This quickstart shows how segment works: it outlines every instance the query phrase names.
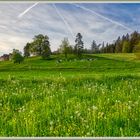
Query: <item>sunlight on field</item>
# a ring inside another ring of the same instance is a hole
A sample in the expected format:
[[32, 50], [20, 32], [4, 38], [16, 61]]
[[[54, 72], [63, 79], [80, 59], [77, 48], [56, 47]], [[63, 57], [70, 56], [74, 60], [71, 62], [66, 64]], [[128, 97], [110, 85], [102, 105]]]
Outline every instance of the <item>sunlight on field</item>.
[[[107, 58], [115, 59], [120, 60], [133, 60], [133, 62], [136, 58], [135, 54], [133, 53], [116, 53], [114, 54], [108, 53], [106, 54], [100, 54], [100, 56]], [[97, 55], [98, 57], [98, 54]], [[95, 54], [95, 56], [96, 56], [96, 55]]]
[[72, 60], [68, 62], [64, 60], [59, 64], [56, 63], [56, 59], [50, 61], [42, 60], [38, 58], [30, 58], [22, 64], [13, 64], [10, 62], [1, 62], [0, 65], [0, 106], [1, 110], [0, 127], [0, 136], [140, 136], [140, 124], [139, 126], [140, 118], [139, 116], [140, 112], [140, 72], [140, 61], [132, 61], [133, 55], [128, 54], [122, 55], [118, 54], [114, 55], [108, 54], [99, 54], [91, 56], [94, 60], [88, 61], [84, 56], [83, 60]]

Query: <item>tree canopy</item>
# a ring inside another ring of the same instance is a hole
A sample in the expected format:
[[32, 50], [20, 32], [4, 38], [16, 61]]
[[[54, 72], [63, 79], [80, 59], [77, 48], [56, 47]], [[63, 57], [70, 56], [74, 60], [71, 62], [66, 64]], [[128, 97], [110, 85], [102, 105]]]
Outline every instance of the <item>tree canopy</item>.
[[50, 57], [51, 53], [49, 38], [47, 35], [44, 35], [40, 34], [38, 35], [37, 35], [34, 37], [32, 42], [26, 44], [26, 46], [24, 48], [24, 56], [28, 57], [29, 56], [32, 54], [32, 55], [41, 56], [42, 56], [43, 59], [46, 59]]
[[79, 33], [76, 35], [75, 44], [76, 42], [75, 47], [75, 52], [79, 58], [80, 56], [81, 58], [83, 47], [84, 49], [84, 44], [82, 40], [82, 36], [81, 33]]
[[22, 55], [22, 54], [19, 50], [15, 49], [13, 49], [12, 56], [11, 58], [14, 63], [19, 63], [19, 65], [22, 61], [23, 63], [24, 57]]

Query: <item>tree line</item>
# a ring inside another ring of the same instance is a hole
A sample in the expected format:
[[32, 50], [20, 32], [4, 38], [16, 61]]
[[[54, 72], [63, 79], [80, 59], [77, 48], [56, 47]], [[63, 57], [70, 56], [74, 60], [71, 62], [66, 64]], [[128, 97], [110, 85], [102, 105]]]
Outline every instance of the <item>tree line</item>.
[[73, 53], [77, 55], [79, 57], [81, 57], [81, 55], [83, 51], [84, 44], [82, 40], [82, 36], [81, 33], [78, 33], [76, 36], [75, 42], [75, 46], [70, 45], [68, 38], [64, 38], [61, 43], [61, 44], [58, 49], [57, 51], [53, 52], [51, 50], [50, 45], [49, 38], [46, 34], [45, 36], [41, 34], [38, 35], [34, 37], [32, 42], [26, 44], [26, 46], [24, 48], [24, 56], [27, 57], [31, 56], [32, 55], [38, 56], [42, 56], [43, 59], [49, 59], [51, 54], [56, 54], [61, 53], [65, 55], [65, 58], [67, 58], [68, 54], [72, 54]]
[[81, 58], [84, 53], [88, 54], [99, 53], [133, 53], [140, 52], [140, 33], [139, 33], [136, 31], [129, 35], [127, 32], [127, 34], [117, 38], [114, 42], [110, 44], [108, 43], [97, 44], [95, 40], [92, 41], [90, 49], [84, 48], [84, 42], [83, 42], [81, 33], [77, 33], [76, 37], [75, 38], [75, 45], [71, 45], [69, 42], [68, 38], [64, 38], [61, 42], [61, 44], [57, 50], [57, 51], [52, 52], [51, 50], [49, 38], [47, 35], [40, 34], [35, 36], [34, 37], [32, 42], [28, 42], [24, 47], [23, 52], [24, 50], [24, 56], [22, 56], [22, 53], [18, 50], [14, 49], [12, 55], [12, 59], [14, 62], [15, 63], [19, 63], [23, 61], [24, 59], [24, 58], [32, 56], [41, 56], [43, 60], [44, 59], [49, 59], [52, 53], [53, 54], [64, 54], [65, 58], [67, 59], [69, 54], [73, 54], [77, 56], [79, 58]]
[[103, 53], [135, 53], [140, 52], [140, 33], [139, 33], [136, 31], [133, 32], [133, 33], [129, 35], [127, 32], [127, 34], [122, 36], [122, 37], [119, 36], [114, 42], [110, 44], [108, 42], [105, 46], [104, 43], [103, 44], [101, 48], [100, 47], [100, 52]]

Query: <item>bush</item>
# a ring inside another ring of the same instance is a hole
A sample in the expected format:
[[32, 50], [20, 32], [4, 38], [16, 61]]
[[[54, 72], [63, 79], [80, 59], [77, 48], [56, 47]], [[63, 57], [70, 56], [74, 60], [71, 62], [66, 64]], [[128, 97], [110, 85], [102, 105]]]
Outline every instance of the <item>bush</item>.
[[15, 50], [14, 48], [12, 55], [12, 61], [15, 63], [19, 63], [19, 64], [24, 61], [24, 58], [19, 50]]

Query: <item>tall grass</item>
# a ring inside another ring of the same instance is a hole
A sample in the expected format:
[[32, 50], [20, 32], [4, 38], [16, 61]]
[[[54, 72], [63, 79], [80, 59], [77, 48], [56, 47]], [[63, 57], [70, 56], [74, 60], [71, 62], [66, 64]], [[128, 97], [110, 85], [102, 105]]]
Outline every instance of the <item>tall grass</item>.
[[79, 76], [70, 78], [65, 77], [60, 75], [59, 77], [55, 77], [50, 79], [27, 79], [9, 78], [4, 80], [0, 80], [0, 86], [1, 84], [0, 93], [0, 111], [1, 115], [0, 120], [0, 136], [140, 136], [140, 85], [140, 80], [138, 76], [126, 75], [128, 76], [103, 76], [99, 78], [91, 77], [83, 77]]

